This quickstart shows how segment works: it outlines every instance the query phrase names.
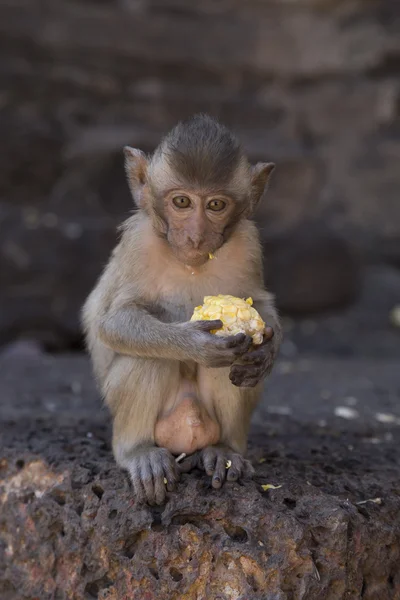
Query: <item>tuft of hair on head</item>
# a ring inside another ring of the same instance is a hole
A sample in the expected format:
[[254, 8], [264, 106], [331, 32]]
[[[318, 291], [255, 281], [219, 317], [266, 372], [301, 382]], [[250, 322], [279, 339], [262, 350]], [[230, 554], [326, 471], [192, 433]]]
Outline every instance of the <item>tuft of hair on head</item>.
[[154, 158], [162, 158], [166, 160], [171, 169], [187, 183], [205, 186], [217, 186], [228, 182], [236, 171], [240, 163], [244, 161], [245, 157], [240, 143], [230, 130], [211, 116], [201, 113], [180, 122], [168, 133], [162, 141]]

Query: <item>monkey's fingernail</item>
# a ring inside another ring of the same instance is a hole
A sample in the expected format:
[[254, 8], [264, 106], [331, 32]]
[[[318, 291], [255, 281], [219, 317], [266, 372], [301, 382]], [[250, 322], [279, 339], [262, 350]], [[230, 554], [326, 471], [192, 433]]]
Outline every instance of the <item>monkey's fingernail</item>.
[[226, 469], [229, 469], [230, 468], [232, 464], [231, 460], [227, 460], [226, 463]]
[[183, 453], [179, 455], [175, 460], [176, 463], [178, 463], [183, 460], [186, 456], [186, 453]]
[[164, 480], [163, 479], [165, 485], [169, 484], [168, 483], [167, 479], [165, 477]]

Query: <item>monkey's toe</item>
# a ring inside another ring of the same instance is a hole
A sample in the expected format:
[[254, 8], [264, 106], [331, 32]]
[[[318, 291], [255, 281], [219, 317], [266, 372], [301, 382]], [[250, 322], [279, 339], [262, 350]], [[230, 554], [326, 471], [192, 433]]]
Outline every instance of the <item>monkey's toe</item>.
[[129, 471], [134, 492], [135, 497], [138, 504], [161, 505], [166, 501], [167, 491], [174, 491], [174, 490], [179, 477], [173, 455], [163, 448], [152, 447], [147, 449], [139, 455], [133, 456], [129, 465]]
[[227, 459], [225, 457], [224, 452], [217, 455], [215, 467], [214, 474], [212, 478], [212, 488], [218, 489], [222, 486], [225, 480], [227, 468], [226, 467], [227, 463]]
[[253, 476], [254, 470], [250, 462], [237, 453], [228, 448], [220, 446], [212, 446], [201, 450], [199, 466], [203, 468], [207, 474], [212, 477], [212, 486], [215, 490], [221, 488], [225, 480], [232, 482], [241, 479], [248, 479]]
[[188, 473], [194, 469], [199, 466], [200, 456], [200, 451], [199, 453], [198, 451], [187, 457], [181, 462], [177, 464], [177, 468], [179, 473]]
[[245, 461], [240, 455], [234, 455], [231, 460], [231, 464], [227, 470], [227, 481], [233, 482], [238, 480], [242, 476], [243, 468], [243, 463], [249, 461]]

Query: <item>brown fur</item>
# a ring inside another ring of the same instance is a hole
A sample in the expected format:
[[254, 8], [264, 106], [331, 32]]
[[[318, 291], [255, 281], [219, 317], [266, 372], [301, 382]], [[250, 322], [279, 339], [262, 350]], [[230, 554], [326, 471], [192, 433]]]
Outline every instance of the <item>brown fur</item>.
[[[173, 481], [178, 476], [170, 454], [154, 447], [159, 439], [173, 452], [201, 450], [205, 446], [219, 442], [230, 452], [244, 453], [251, 414], [260, 397], [261, 381], [252, 387], [237, 387], [229, 378], [234, 368], [236, 357], [246, 354], [250, 342], [218, 338], [207, 332], [207, 324], [189, 323], [194, 306], [201, 304], [205, 295], [230, 294], [240, 297], [252, 296], [255, 307], [275, 333], [265, 370], [270, 370], [280, 344], [281, 332], [272, 296], [265, 291], [262, 278], [262, 258], [258, 233], [254, 224], [237, 213], [238, 203], [242, 214], [244, 203], [249, 213], [260, 197], [272, 168], [269, 164], [252, 172], [233, 140], [232, 161], [227, 148], [215, 173], [220, 175], [219, 194], [226, 194], [228, 206], [223, 216], [207, 211], [208, 196], [212, 197], [212, 182], [198, 180], [197, 189], [193, 183], [183, 190], [192, 199], [193, 209], [185, 213], [172, 209], [167, 189], [183, 181], [181, 169], [171, 174], [171, 166], [178, 167], [175, 161], [164, 162], [164, 180], [159, 161], [156, 179], [151, 179], [152, 168], [142, 153], [126, 151], [128, 179], [136, 201], [143, 208], [123, 224], [121, 239], [83, 310], [83, 323], [96, 377], [114, 419], [113, 446], [117, 462], [129, 470], [137, 496], [158, 503], [166, 496], [159, 479], [167, 475]], [[239, 169], [244, 167], [248, 175], [247, 198], [235, 199], [229, 196], [229, 188]], [[158, 160], [169, 148], [165, 142], [155, 154]], [[206, 260], [209, 250], [216, 251], [215, 260]], [[217, 144], [215, 129], [207, 122], [213, 133], [213, 145]], [[178, 150], [190, 155], [187, 143]], [[196, 234], [199, 241], [195, 256], [193, 247]], [[178, 231], [180, 236], [171, 236], [171, 230]], [[230, 176], [222, 177], [220, 168]], [[184, 135], [185, 144], [191, 136]]]

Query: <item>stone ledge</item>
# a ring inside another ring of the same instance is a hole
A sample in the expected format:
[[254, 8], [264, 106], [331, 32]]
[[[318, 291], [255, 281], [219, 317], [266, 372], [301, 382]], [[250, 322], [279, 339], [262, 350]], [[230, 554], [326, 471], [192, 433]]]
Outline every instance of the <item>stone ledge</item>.
[[[366, 376], [371, 384], [365, 394], [365, 413], [384, 403], [386, 411], [396, 410], [399, 379], [395, 362], [383, 364], [363, 361], [309, 361], [307, 378], [299, 364], [282, 363], [270, 386], [270, 403], [262, 404], [252, 436], [249, 455], [257, 469], [254, 482], [230, 485], [217, 492], [210, 489], [208, 479], [197, 471], [184, 477], [176, 494], [172, 494], [165, 508], [136, 508], [127, 477], [115, 467], [109, 447], [109, 425], [97, 398], [85, 358], [48, 358], [41, 360], [2, 360], [3, 377], [0, 388], [4, 409], [1, 428], [2, 448], [0, 459], [0, 597], [4, 600], [90, 599], [271, 600], [395, 599], [400, 592], [400, 502], [398, 442], [399, 425], [385, 425], [371, 418], [348, 421], [329, 416], [333, 407], [350, 393], [362, 399]], [[323, 424], [314, 405], [323, 381], [329, 384], [332, 396], [323, 401], [326, 418]], [[297, 403], [303, 407], [300, 421], [292, 410]], [[282, 487], [263, 491], [265, 483]], [[272, 405], [286, 408], [278, 415]], [[342, 374], [336, 383], [334, 373]]]

